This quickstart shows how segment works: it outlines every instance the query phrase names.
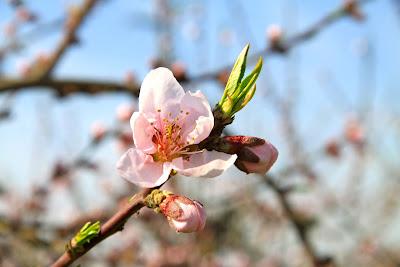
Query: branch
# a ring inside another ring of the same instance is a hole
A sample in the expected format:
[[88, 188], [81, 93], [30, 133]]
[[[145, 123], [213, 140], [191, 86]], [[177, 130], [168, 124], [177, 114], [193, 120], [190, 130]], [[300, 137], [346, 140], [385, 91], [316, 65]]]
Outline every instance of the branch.
[[46, 65], [46, 69], [40, 74], [39, 80], [44, 77], [48, 77], [56, 66], [63, 55], [69, 46], [77, 42], [76, 33], [82, 24], [89, 13], [93, 8], [97, 2], [97, 0], [85, 0], [83, 4], [79, 9], [79, 12], [73, 13], [75, 14], [70, 14], [69, 21], [67, 25], [65, 34], [59, 45], [56, 49], [50, 60], [50, 62]]
[[312, 220], [306, 220], [297, 215], [290, 203], [287, 194], [291, 191], [280, 188], [271, 176], [265, 175], [260, 175], [264, 182], [275, 192], [282, 207], [288, 219], [292, 224], [296, 232], [296, 234], [303, 247], [310, 262], [314, 267], [325, 267], [329, 266], [333, 267], [336, 266], [333, 258], [329, 256], [321, 257], [317, 256], [317, 253], [313, 247], [309, 239], [308, 235], [308, 231], [312, 225]]
[[100, 232], [96, 237], [90, 240], [90, 242], [83, 246], [83, 248], [75, 253], [72, 253], [67, 251], [54, 262], [51, 266], [54, 267], [59, 267], [68, 266], [74, 262], [77, 259], [88, 252], [92, 248], [98, 244], [105, 239], [119, 231], [122, 231], [125, 224], [128, 219], [137, 212], [144, 206], [144, 199], [153, 189], [149, 188], [147, 189], [143, 189], [135, 195], [119, 210], [108, 220], [103, 224], [102, 224]]
[[58, 96], [63, 97], [78, 92], [90, 94], [96, 94], [106, 92], [126, 92], [134, 95], [135, 96], [139, 96], [139, 85], [133, 84], [126, 84], [109, 81], [88, 80], [68, 79], [58, 79], [44, 78], [38, 81], [36, 78], [22, 80], [18, 79], [6, 78], [8, 79], [0, 79], [0, 91], [17, 91], [21, 89], [28, 89], [33, 90], [39, 87], [46, 87], [54, 89]]
[[[67, 32], [59, 47], [56, 51], [48, 70], [44, 72], [45, 76], [33, 78], [26, 81], [20, 81], [16, 79], [0, 79], [0, 93], [11, 90], [18, 90], [29, 87], [47, 87], [59, 91], [61, 85], [68, 87], [57, 93], [61, 96], [66, 96], [72, 93], [80, 92], [93, 94], [98, 93], [107, 92], [124, 91], [135, 94], [139, 91], [140, 85], [134, 84], [129, 86], [116, 82], [110, 82], [104, 83], [91, 81], [77, 80], [58, 80], [47, 77], [55, 66], [58, 60], [62, 55], [74, 39], [75, 32], [83, 21], [86, 14], [85, 12], [89, 12], [96, 0], [86, 0], [84, 11], [80, 17], [79, 21], [74, 28]], [[282, 41], [281, 48], [286, 51], [297, 46], [314, 37], [320, 32], [328, 26], [342, 18], [349, 16], [347, 11], [345, 5], [341, 6], [330, 12], [321, 19], [304, 31], [290, 37]], [[187, 77], [179, 82], [202, 82], [208, 80], [217, 80], [219, 76], [232, 66], [228, 65], [214, 71], [198, 75], [198, 76]], [[278, 54], [284, 52], [273, 46], [269, 46], [249, 56], [248, 61], [256, 61], [260, 56], [264, 57], [270, 54]], [[359, 0], [354, 3], [363, 4], [372, 0]], [[75, 86], [74, 90], [70, 89]]]

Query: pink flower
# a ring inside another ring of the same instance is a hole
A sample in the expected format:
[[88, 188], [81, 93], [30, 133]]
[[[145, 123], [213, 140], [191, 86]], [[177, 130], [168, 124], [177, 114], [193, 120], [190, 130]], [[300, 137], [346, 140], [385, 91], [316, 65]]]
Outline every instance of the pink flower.
[[141, 87], [139, 99], [139, 111], [133, 113], [130, 121], [132, 130], [135, 147], [128, 150], [121, 158], [117, 165], [118, 170], [120, 175], [129, 181], [142, 187], [154, 187], [162, 184], [168, 179], [172, 169], [185, 176], [216, 177], [233, 164], [237, 156], [215, 151], [199, 150], [196, 145], [208, 137], [214, 125], [214, 118], [209, 104], [203, 94], [198, 91], [194, 93], [184, 91], [174, 77], [171, 71], [165, 68], [157, 68], [149, 73], [145, 78]]
[[199, 231], [203, 229], [205, 225], [206, 220], [206, 216], [205, 211], [202, 205], [198, 202], [190, 199], [183, 196], [173, 195], [169, 195], [160, 205], [160, 209], [162, 213], [166, 216], [169, 222], [171, 227], [175, 229], [177, 232], [188, 233]]

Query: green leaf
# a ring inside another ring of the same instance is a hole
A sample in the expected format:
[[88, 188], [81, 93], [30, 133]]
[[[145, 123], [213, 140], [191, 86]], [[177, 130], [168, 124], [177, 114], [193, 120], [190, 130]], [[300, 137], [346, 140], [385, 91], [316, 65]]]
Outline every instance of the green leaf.
[[237, 94], [232, 97], [236, 100], [232, 109], [233, 112], [235, 113], [240, 110], [250, 101], [254, 94], [256, 89], [255, 84], [257, 80], [262, 68], [263, 62], [262, 58], [260, 57], [255, 67], [251, 73], [246, 77], [240, 85], [239, 88], [235, 93]]
[[247, 57], [250, 45], [248, 43], [243, 49], [239, 55], [235, 63], [227, 82], [224, 92], [222, 99], [221, 97], [220, 105], [223, 105], [222, 104], [225, 99], [227, 95], [232, 95], [240, 83], [244, 75], [246, 64]]

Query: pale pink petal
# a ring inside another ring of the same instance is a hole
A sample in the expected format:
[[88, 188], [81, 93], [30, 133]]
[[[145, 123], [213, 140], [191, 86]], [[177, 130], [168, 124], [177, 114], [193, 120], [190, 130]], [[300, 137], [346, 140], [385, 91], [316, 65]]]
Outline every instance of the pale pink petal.
[[214, 118], [212, 113], [211, 108], [206, 98], [199, 90], [194, 93], [188, 92], [183, 96], [180, 107], [182, 111], [182, 116], [184, 122], [182, 126], [182, 135], [185, 140], [185, 142], [189, 142], [191, 144], [197, 144], [203, 140], [208, 137], [214, 125]]
[[139, 111], [146, 113], [155, 113], [159, 110], [162, 118], [167, 118], [170, 113], [173, 118], [179, 113], [179, 104], [185, 93], [183, 89], [177, 81], [169, 69], [160, 67], [149, 72], [144, 79], [141, 88], [139, 98]]
[[139, 150], [131, 148], [123, 155], [117, 164], [117, 169], [120, 176], [133, 183], [141, 187], [151, 188], [152, 187], [158, 186], [165, 182], [168, 178], [172, 169], [171, 165], [168, 163], [154, 162], [152, 156], [145, 154]]
[[205, 150], [195, 154], [190, 155], [187, 159], [182, 158], [177, 158], [172, 161], [173, 167], [180, 174], [185, 176], [202, 177], [209, 177], [209, 178], [218, 176], [227, 169], [234, 164], [237, 157], [236, 155], [232, 155], [216, 151], [209, 151]]
[[130, 122], [132, 130], [134, 143], [137, 149], [138, 149], [148, 154], [154, 153], [156, 151], [156, 147], [153, 142], [152, 138], [154, 134], [154, 128], [146, 118], [142, 114], [138, 112], [134, 112], [131, 118]]

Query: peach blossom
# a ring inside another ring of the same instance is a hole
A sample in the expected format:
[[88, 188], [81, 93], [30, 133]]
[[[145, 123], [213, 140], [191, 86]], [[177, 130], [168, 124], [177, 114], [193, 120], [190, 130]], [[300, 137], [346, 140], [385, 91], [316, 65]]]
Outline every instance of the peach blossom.
[[153, 187], [163, 184], [169, 177], [173, 169], [184, 176], [213, 177], [217, 176], [233, 164], [237, 156], [215, 151], [199, 150], [196, 145], [208, 137], [214, 125], [214, 120], [210, 105], [203, 94], [199, 91], [195, 92], [185, 92], [174, 77], [171, 71], [165, 68], [158, 68], [151, 71], [145, 78], [141, 87], [139, 99], [139, 112], [134, 112], [130, 120], [135, 148], [129, 149], [121, 158], [117, 165], [118, 170], [120, 175], [127, 180], [142, 187]]

